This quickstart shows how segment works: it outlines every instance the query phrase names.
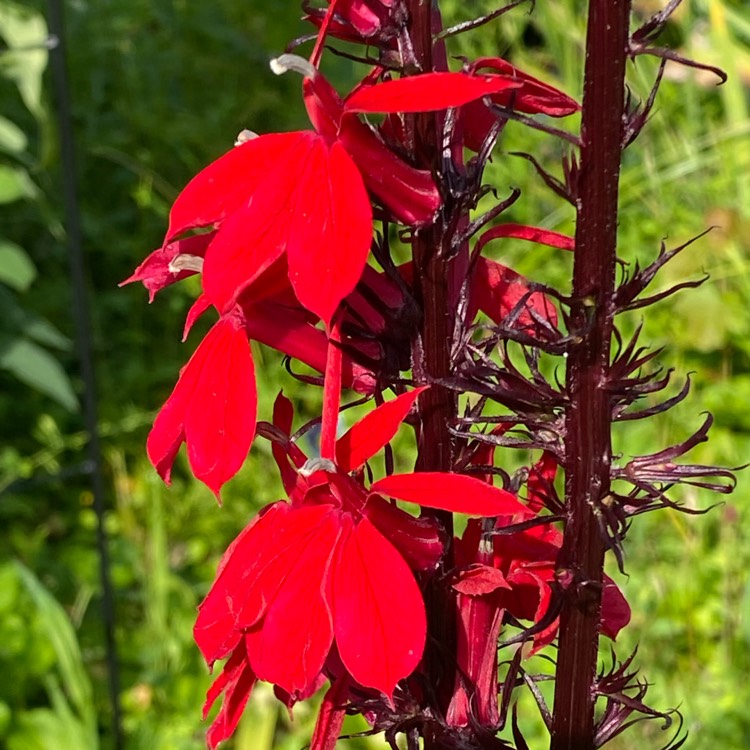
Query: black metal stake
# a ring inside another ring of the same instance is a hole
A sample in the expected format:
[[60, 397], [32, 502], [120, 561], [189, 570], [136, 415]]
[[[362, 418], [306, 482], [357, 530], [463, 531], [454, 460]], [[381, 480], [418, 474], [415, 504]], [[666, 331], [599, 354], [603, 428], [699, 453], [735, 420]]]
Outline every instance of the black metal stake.
[[99, 571], [102, 590], [102, 608], [110, 700], [112, 708], [114, 749], [120, 750], [124, 747], [119, 696], [119, 667], [115, 637], [114, 593], [110, 573], [110, 564], [104, 520], [105, 510], [105, 493], [97, 414], [96, 389], [91, 339], [92, 339], [85, 279], [81, 225], [76, 186], [75, 147], [73, 136], [69, 86], [66, 65], [66, 51], [62, 0], [48, 0], [48, 19], [51, 34], [59, 41], [50, 54], [62, 164], [62, 174], [65, 221], [69, 250], [73, 314], [81, 375], [84, 383], [83, 398], [85, 428], [88, 435], [87, 453], [91, 469], [91, 482], [97, 523], [96, 540], [99, 556]]

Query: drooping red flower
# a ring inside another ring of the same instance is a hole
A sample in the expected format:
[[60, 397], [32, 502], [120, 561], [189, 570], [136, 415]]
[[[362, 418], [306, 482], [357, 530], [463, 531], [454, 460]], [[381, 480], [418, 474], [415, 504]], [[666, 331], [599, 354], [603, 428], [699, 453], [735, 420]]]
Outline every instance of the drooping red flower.
[[[484, 726], [495, 727], [498, 723], [497, 643], [506, 611], [518, 620], [540, 623], [548, 615], [556, 573], [556, 561], [562, 542], [562, 533], [551, 524], [544, 524], [513, 533], [492, 536], [493, 531], [536, 518], [542, 503], [543, 488], [554, 480], [558, 462], [546, 452], [530, 471], [527, 506], [521, 513], [496, 518], [489, 524], [473, 519], [469, 521], [463, 536], [455, 541], [456, 571], [452, 587], [457, 592], [458, 660], [462, 676], [457, 682], [447, 716], [448, 724], [465, 726], [476, 720]], [[605, 574], [602, 595], [602, 632], [613, 640], [630, 619], [630, 608], [616, 584]], [[558, 618], [550, 618], [549, 622], [533, 636], [532, 654], [551, 642], [556, 635], [559, 625]]]
[[[247, 456], [255, 430], [257, 402], [253, 363], [242, 316], [236, 312], [225, 316], [214, 325], [186, 365], [175, 388], [157, 416], [147, 442], [148, 456], [158, 471], [168, 483], [172, 464], [182, 442], [187, 442], [189, 462], [194, 475], [203, 482], [218, 496], [222, 484], [237, 472]], [[217, 375], [217, 362], [222, 366]]]
[[[177, 384], [156, 419], [147, 441], [149, 458], [163, 479], [169, 484], [172, 465], [181, 444], [187, 443], [189, 462], [194, 475], [203, 482], [219, 497], [222, 485], [237, 473], [247, 455], [254, 437], [257, 395], [249, 340], [259, 341], [324, 372], [328, 342], [324, 332], [313, 325], [314, 319], [298, 304], [290, 286], [284, 263], [277, 263], [258, 280], [258, 285], [214, 325], [182, 371]], [[162, 288], [200, 270], [200, 249], [204, 250], [212, 235], [207, 234], [175, 242], [152, 253], [126, 282], [141, 281], [152, 296]], [[344, 355], [342, 366], [342, 384], [361, 393], [371, 393], [376, 382], [373, 374]], [[211, 305], [203, 294], [188, 312], [185, 336], [197, 317]]]
[[265, 135], [246, 140], [198, 174], [179, 195], [172, 209], [165, 244], [171, 243], [189, 230], [212, 226], [219, 228], [205, 252], [203, 287], [208, 299], [222, 313], [232, 308], [242, 292], [285, 252], [288, 262], [289, 278], [299, 301], [328, 324], [340, 301], [353, 290], [362, 273], [371, 242], [372, 218], [368, 188], [402, 222], [417, 225], [431, 220], [441, 202], [431, 175], [409, 165], [387, 148], [371, 128], [359, 120], [356, 114], [399, 111], [416, 112], [461, 105], [489, 94], [519, 85], [501, 76], [486, 78], [459, 73], [431, 73], [360, 87], [343, 101], [323, 77], [305, 61], [287, 54], [275, 61], [278, 70], [295, 69], [307, 75], [303, 86], [306, 106], [315, 130]]
[[[436, 508], [476, 514], [500, 515], [524, 509], [512, 495], [473, 478], [452, 474], [404, 474], [384, 478], [367, 490], [361, 482], [359, 467], [390, 441], [422, 389], [417, 389], [382, 405], [352, 427], [336, 444], [337, 465], [320, 459], [307, 461], [301, 451], [284, 437], [290, 425], [291, 406], [280, 397], [276, 404], [275, 451], [290, 498], [267, 507], [235, 540], [223, 558], [214, 584], [200, 607], [194, 636], [209, 665], [229, 655], [230, 672], [237, 669], [237, 659], [245, 660], [254, 676], [273, 683], [295, 698], [307, 696], [322, 674], [342, 667], [352, 684], [391, 696], [397, 682], [410, 674], [420, 661], [427, 631], [423, 599], [412, 570], [434, 569], [443, 547], [437, 528], [427, 520], [414, 518], [383, 499], [380, 493]], [[222, 709], [220, 726], [212, 736], [223, 740], [227, 710]], [[233, 692], [225, 697], [238, 706], [240, 698]], [[234, 684], [222, 675], [218, 684]]]

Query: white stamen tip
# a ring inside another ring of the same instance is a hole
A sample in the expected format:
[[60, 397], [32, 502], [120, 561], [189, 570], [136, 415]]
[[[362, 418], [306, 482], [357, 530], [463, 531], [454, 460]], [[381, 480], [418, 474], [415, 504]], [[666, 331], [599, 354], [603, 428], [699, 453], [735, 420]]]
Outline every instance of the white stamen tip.
[[269, 64], [272, 71], [275, 75], [280, 75], [289, 71], [297, 72], [307, 78], [314, 78], [317, 74], [316, 68], [306, 59], [294, 54], [283, 54], [278, 57], [271, 59]]
[[202, 257], [186, 254], [177, 254], [170, 262], [168, 268], [171, 273], [178, 273], [185, 270], [194, 271], [200, 273], [202, 272], [204, 260]]
[[259, 137], [257, 133], [248, 129], [243, 129], [237, 136], [233, 146], [239, 146], [251, 140], [255, 139]]
[[318, 457], [314, 457], [307, 460], [303, 466], [297, 472], [304, 477], [308, 477], [317, 472], [318, 471], [336, 472], [336, 466], [331, 460]]

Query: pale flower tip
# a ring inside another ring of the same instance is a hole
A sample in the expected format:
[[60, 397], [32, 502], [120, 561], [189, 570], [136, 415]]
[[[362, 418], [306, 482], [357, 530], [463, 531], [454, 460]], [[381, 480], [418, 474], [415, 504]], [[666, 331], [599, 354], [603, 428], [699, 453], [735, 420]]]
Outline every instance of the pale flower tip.
[[259, 137], [257, 133], [248, 129], [243, 129], [237, 136], [234, 143], [234, 147], [239, 146], [251, 140], [253, 140]]
[[269, 64], [272, 71], [275, 75], [280, 75], [289, 71], [297, 72], [307, 78], [314, 78], [317, 74], [316, 68], [306, 59], [294, 54], [283, 54], [278, 57], [271, 59]]

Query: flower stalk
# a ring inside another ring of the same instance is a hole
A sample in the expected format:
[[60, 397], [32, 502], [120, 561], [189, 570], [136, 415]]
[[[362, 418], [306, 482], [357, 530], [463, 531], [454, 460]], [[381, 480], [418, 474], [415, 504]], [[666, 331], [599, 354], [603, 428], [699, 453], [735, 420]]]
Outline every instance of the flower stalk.
[[580, 161], [571, 316], [571, 328], [579, 337], [569, 349], [566, 389], [570, 400], [565, 416], [566, 494], [567, 514], [563, 545], [558, 560], [559, 584], [564, 590], [562, 607], [551, 748], [555, 750], [594, 750], [594, 681], [596, 674], [605, 542], [598, 519], [610, 489], [612, 401], [607, 387], [610, 364], [610, 343], [613, 331], [618, 209], [618, 188], [622, 150], [625, 97], [625, 76], [631, 0], [590, 0], [587, 36]]

